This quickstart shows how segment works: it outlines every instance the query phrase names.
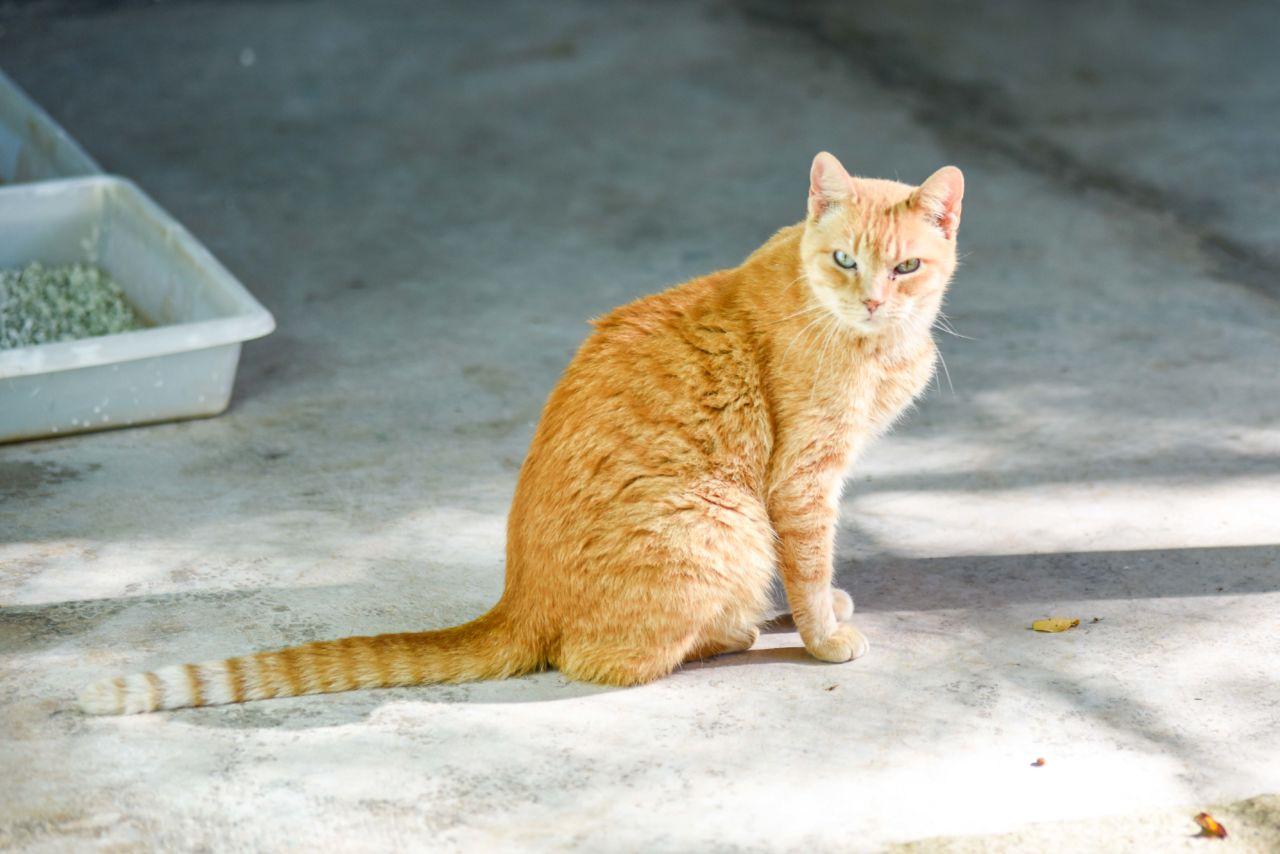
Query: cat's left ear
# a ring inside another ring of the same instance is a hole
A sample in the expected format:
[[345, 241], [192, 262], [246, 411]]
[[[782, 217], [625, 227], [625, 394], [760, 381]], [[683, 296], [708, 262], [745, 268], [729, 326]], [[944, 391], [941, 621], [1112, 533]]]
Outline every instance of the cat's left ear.
[[960, 221], [964, 188], [964, 180], [962, 172], [956, 166], [944, 166], [928, 178], [916, 191], [913, 201], [939, 228], [947, 239], [955, 239]]

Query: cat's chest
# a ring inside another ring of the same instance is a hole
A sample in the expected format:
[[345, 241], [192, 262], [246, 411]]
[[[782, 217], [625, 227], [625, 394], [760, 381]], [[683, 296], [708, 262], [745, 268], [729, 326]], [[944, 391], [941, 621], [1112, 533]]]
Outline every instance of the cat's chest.
[[844, 371], [832, 370], [821, 377], [789, 385], [777, 401], [771, 470], [773, 478], [785, 480], [798, 473], [822, 473], [830, 475], [846, 471], [869, 442], [888, 428], [926, 384], [931, 375], [934, 356], [932, 341], [927, 341], [911, 351], [909, 358], [851, 360]]
[[911, 359], [866, 362], [850, 373], [843, 384], [828, 400], [825, 412], [817, 414], [819, 420], [827, 423], [831, 428], [826, 435], [828, 451], [843, 456], [850, 464], [867, 442], [887, 430], [926, 385], [933, 372], [934, 351], [930, 343]]
[[877, 361], [859, 374], [852, 384], [849, 402], [851, 415], [859, 423], [876, 430], [882, 429], [899, 416], [904, 408], [924, 389], [933, 372], [935, 350], [930, 344], [912, 358], [899, 361]]
[[864, 411], [873, 404], [891, 405], [903, 403], [903, 399], [909, 400], [917, 390], [919, 375], [927, 373], [933, 358], [932, 342], [928, 339], [915, 339], [890, 349], [885, 345], [861, 343], [849, 352], [846, 358], [833, 365], [817, 383], [825, 392], [823, 396], [827, 403], [838, 408]]

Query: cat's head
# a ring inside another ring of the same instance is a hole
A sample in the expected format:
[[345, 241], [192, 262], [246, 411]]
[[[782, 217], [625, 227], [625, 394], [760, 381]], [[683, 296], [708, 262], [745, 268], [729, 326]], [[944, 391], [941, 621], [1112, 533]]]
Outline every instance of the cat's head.
[[811, 170], [807, 221], [800, 249], [808, 284], [817, 299], [847, 326], [867, 335], [917, 325], [925, 330], [931, 324], [956, 265], [956, 234], [959, 225], [964, 184], [962, 172], [952, 165], [941, 168], [918, 187], [884, 180], [851, 177], [835, 157], [823, 151], [814, 158]]

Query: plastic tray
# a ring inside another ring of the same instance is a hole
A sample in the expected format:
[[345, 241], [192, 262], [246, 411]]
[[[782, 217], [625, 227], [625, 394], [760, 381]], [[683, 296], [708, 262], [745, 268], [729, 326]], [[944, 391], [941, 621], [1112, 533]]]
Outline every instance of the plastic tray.
[[272, 315], [185, 229], [130, 182], [110, 175], [0, 187], [0, 268], [22, 267], [33, 261], [58, 264], [86, 261], [98, 264], [117, 281], [134, 307], [155, 327], [133, 332], [0, 351], [0, 442], [4, 442], [150, 422], [211, 415], [224, 411], [229, 401], [242, 342], [271, 333], [275, 325]]
[[55, 122], [4, 74], [0, 71], [0, 183], [12, 184], [81, 175], [98, 174], [101, 170], [95, 161]]

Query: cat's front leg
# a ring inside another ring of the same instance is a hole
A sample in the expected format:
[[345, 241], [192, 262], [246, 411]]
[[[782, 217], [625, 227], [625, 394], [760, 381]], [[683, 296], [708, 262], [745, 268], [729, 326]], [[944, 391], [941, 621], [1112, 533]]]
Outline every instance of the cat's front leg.
[[770, 513], [779, 541], [779, 568], [797, 629], [807, 650], [815, 657], [825, 661], [844, 662], [860, 657], [869, 650], [868, 640], [852, 624], [838, 619], [852, 613], [853, 601], [844, 591], [835, 591], [832, 586], [832, 564], [836, 514], [827, 484], [798, 482], [785, 486], [776, 493], [771, 504]]

